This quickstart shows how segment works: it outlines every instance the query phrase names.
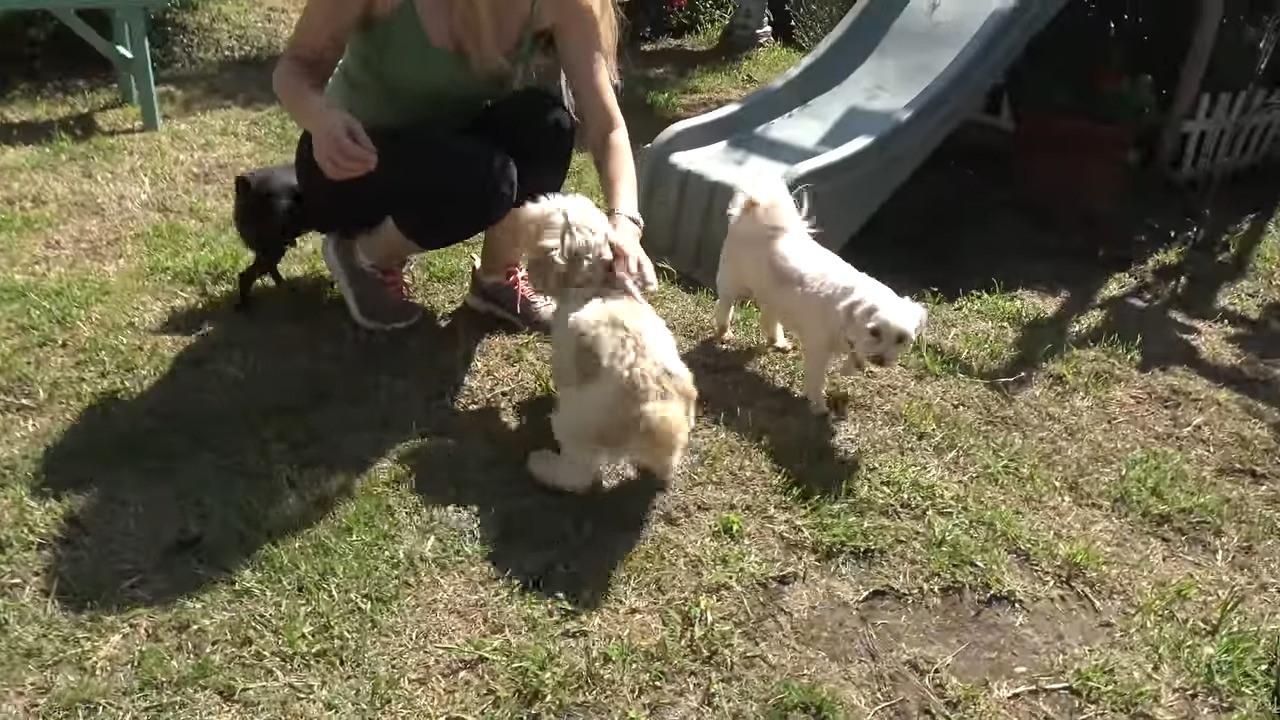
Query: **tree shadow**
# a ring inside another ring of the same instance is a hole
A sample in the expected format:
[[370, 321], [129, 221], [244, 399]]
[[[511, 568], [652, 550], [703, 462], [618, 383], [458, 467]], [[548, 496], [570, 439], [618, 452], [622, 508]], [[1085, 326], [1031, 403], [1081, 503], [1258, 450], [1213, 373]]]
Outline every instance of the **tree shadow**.
[[51, 595], [70, 610], [117, 610], [168, 603], [231, 574], [263, 546], [312, 525], [352, 491], [357, 478], [378, 458], [450, 408], [483, 333], [464, 311], [440, 328], [427, 320], [422, 327], [388, 336], [369, 337], [346, 321], [341, 303], [320, 278], [304, 278], [261, 289], [252, 316], [233, 311], [234, 292], [202, 306], [180, 310], [166, 319], [158, 332], [192, 338], [155, 381], [136, 392], [126, 390], [95, 400], [44, 453], [39, 476], [42, 491], [56, 498], [83, 497], [65, 521], [54, 546], [48, 575]]
[[548, 417], [555, 404], [552, 396], [539, 396], [522, 403], [518, 409], [521, 424], [513, 430], [503, 420], [497, 408], [487, 407], [442, 417], [431, 429], [431, 436], [401, 455], [401, 460], [415, 472], [415, 490], [426, 505], [475, 507], [482, 540], [488, 548], [488, 559], [499, 574], [515, 579], [524, 590], [568, 602], [582, 610], [599, 607], [607, 596], [614, 573], [641, 538], [652, 507], [662, 488], [647, 472], [628, 479], [612, 477], [613, 482], [584, 495], [556, 492], [537, 485], [525, 470], [526, 455], [537, 448], [556, 448]]
[[1280, 360], [1280, 301], [1271, 301], [1262, 307], [1257, 318], [1251, 318], [1235, 312], [1224, 312], [1223, 316], [1238, 329], [1227, 337], [1228, 341], [1245, 354], [1257, 360], [1264, 361]]
[[1183, 311], [1196, 318], [1212, 318], [1219, 314], [1218, 298], [1225, 287], [1245, 276], [1252, 265], [1271, 224], [1280, 210], [1280, 175], [1261, 175], [1228, 187], [1226, 197], [1212, 207], [1209, 217], [1201, 220], [1204, 232], [1196, 233], [1188, 245], [1181, 262], [1164, 265], [1155, 272], [1153, 280], [1154, 289], [1168, 297]]
[[806, 399], [794, 389], [779, 386], [746, 368], [747, 363], [763, 350], [756, 348], [748, 349], [724, 348], [709, 338], [685, 354], [686, 362], [697, 378], [703, 415], [766, 449], [776, 464], [786, 472], [792, 484], [804, 497], [827, 498], [838, 496], [848, 480], [859, 472], [861, 457], [857, 449], [848, 455], [835, 446], [832, 420], [812, 414]]
[[[1110, 339], [1116, 339], [1137, 349], [1139, 356], [1138, 369], [1143, 372], [1183, 367], [1207, 381], [1272, 409], [1280, 410], [1280, 387], [1276, 384], [1274, 371], [1268, 371], [1257, 363], [1225, 364], [1207, 359], [1193, 341], [1199, 333], [1197, 326], [1177, 318], [1177, 307], [1169, 300], [1148, 300], [1136, 292], [1110, 298], [1099, 306], [1104, 312], [1104, 319], [1089, 332], [1071, 341], [1071, 347], [1092, 347]], [[1269, 332], [1268, 342], [1272, 352], [1276, 349], [1277, 336]]]
[[[947, 301], [975, 292], [1006, 292], [1028, 289], [1062, 297], [1054, 313], [1022, 326], [1011, 361], [990, 371], [977, 371], [942, 348], [929, 348], [944, 361], [988, 382], [987, 387], [999, 392], [1014, 392], [1029, 386], [1039, 368], [1079, 342], [1069, 337], [1073, 322], [1098, 306], [1099, 295], [1116, 274], [1144, 265], [1157, 253], [1182, 245], [1182, 260], [1155, 268], [1151, 278], [1134, 293], [1159, 307], [1177, 307], [1195, 318], [1218, 316], [1217, 298], [1224, 287], [1244, 276], [1265, 235], [1268, 222], [1280, 208], [1280, 186], [1272, 174], [1243, 178], [1225, 187], [1204, 221], [1202, 199], [1146, 174], [1135, 175], [1124, 209], [1102, 222], [1072, 225], [1052, 221], [1022, 202], [1010, 169], [1010, 143], [982, 129], [968, 128], [948, 140], [841, 253], [858, 267], [905, 293], [928, 293]], [[1123, 305], [1108, 302], [1107, 306], [1119, 312]]]
[[[1094, 274], [1089, 281], [1069, 286], [1067, 296], [1049, 319], [1031, 322], [1021, 330], [1016, 357], [995, 372], [996, 377], [1016, 375], [1024, 386], [1036, 370], [1071, 347], [1081, 347], [1113, 337], [1140, 347], [1142, 371], [1181, 365], [1222, 386], [1275, 407], [1275, 392], [1259, 387], [1256, 379], [1236, 368], [1221, 367], [1205, 360], [1187, 338], [1197, 333], [1195, 327], [1174, 317], [1178, 311], [1198, 320], [1223, 315], [1217, 301], [1223, 289], [1247, 275], [1272, 219], [1280, 208], [1280, 189], [1270, 177], [1235, 184], [1230, 194], [1210, 210], [1211, 223], [1201, 228], [1189, 223], [1188, 228], [1176, 234], [1168, 246], [1182, 245], [1181, 259], [1155, 267], [1148, 278], [1126, 293], [1098, 304], [1097, 298], [1115, 270]], [[1096, 308], [1104, 312], [1102, 323], [1085, 338], [1069, 339], [1069, 327], [1077, 317]]]

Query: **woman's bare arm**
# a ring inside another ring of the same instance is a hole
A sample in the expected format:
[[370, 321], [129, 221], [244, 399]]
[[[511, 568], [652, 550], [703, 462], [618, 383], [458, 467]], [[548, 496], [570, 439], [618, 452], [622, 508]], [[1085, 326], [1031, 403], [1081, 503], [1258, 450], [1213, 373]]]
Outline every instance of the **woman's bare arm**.
[[636, 171], [630, 141], [623, 116], [614, 91], [595, 17], [589, 5], [583, 0], [552, 0], [547, 7], [557, 50], [585, 132], [585, 142], [594, 159], [606, 200], [610, 208], [632, 214], [638, 211]]
[[305, 130], [313, 130], [316, 122], [325, 108], [323, 91], [326, 83], [340, 60], [349, 39], [359, 24], [378, 0], [308, 0], [273, 72], [273, 89], [286, 112]]

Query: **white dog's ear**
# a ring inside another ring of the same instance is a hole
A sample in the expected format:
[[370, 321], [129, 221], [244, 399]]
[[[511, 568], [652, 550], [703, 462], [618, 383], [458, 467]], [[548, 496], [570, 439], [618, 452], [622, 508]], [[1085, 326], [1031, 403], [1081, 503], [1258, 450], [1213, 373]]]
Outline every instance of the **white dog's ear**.
[[556, 295], [560, 290], [562, 275], [564, 271], [564, 261], [559, 252], [553, 251], [531, 255], [527, 262], [527, 270], [530, 281], [539, 292], [546, 295]]
[[752, 209], [757, 203], [752, 194], [742, 189], [739, 189], [734, 192], [727, 209], [726, 215], [731, 220], [735, 220], [744, 213]]
[[875, 304], [864, 301], [859, 302], [855, 301], [847, 304], [845, 310], [848, 326], [860, 329], [865, 329], [875, 312]]

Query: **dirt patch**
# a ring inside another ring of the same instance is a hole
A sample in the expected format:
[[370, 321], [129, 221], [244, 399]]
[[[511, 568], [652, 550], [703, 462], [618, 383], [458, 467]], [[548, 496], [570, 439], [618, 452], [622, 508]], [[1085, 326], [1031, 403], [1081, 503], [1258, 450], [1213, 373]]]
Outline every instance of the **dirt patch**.
[[[1060, 712], [1076, 706], [1057, 674], [1062, 658], [1107, 641], [1110, 623], [1073, 596], [1065, 594], [1023, 605], [998, 597], [980, 597], [963, 591], [920, 602], [877, 590], [860, 602], [820, 605], [795, 625], [798, 639], [841, 665], [870, 666], [880, 688], [877, 695], [894, 704], [883, 709], [891, 717], [914, 717], [946, 707], [958, 684], [991, 689], [994, 700], [1025, 696], [1043, 711]], [[1057, 689], [1035, 692], [1037, 686]]]

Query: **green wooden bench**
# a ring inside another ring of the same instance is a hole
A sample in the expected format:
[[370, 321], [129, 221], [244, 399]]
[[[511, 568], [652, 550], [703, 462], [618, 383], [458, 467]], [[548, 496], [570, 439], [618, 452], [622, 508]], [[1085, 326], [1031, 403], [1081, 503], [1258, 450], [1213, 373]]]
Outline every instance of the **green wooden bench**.
[[[115, 65], [122, 99], [125, 103], [139, 105], [146, 130], [158, 130], [161, 125], [161, 115], [156, 93], [154, 74], [147, 31], [150, 12], [155, 8], [165, 6], [169, 0], [0, 0], [0, 14], [15, 11], [48, 11]], [[105, 39], [76, 13], [81, 10], [101, 10], [109, 13], [111, 20], [111, 40]]]

